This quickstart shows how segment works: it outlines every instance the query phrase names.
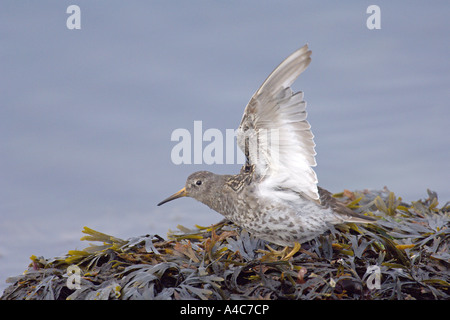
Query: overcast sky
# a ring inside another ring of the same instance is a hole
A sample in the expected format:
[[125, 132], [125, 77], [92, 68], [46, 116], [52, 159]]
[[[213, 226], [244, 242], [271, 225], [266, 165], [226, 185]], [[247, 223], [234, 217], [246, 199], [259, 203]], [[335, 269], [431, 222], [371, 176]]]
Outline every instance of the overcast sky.
[[[4, 278], [23, 272], [32, 254], [49, 258], [89, 245], [79, 241], [83, 225], [122, 238], [150, 233], [164, 236], [179, 223], [190, 228], [195, 224], [208, 225], [220, 220], [221, 216], [191, 199], [181, 199], [156, 208], [156, 203], [183, 187], [187, 176], [198, 169], [224, 173], [237, 173], [240, 165], [175, 165], [171, 160], [172, 132], [180, 127], [193, 132], [194, 120], [202, 121], [203, 131], [213, 127], [222, 131], [237, 128], [247, 101], [273, 69], [292, 52], [307, 43], [312, 51], [312, 63], [294, 85], [294, 90], [304, 90], [309, 119], [315, 136], [319, 185], [333, 192], [370, 188], [380, 189], [386, 186], [407, 201], [426, 197], [427, 187], [437, 192], [442, 204], [450, 200], [450, 147], [449, 122], [450, 118], [449, 13], [450, 3], [445, 1], [348, 1], [110, 1], [0, 1], [0, 290], [5, 287]], [[381, 8], [381, 30], [368, 30], [366, 7], [375, 3]], [[81, 10], [81, 30], [69, 30], [66, 25], [68, 5], [77, 4]]]

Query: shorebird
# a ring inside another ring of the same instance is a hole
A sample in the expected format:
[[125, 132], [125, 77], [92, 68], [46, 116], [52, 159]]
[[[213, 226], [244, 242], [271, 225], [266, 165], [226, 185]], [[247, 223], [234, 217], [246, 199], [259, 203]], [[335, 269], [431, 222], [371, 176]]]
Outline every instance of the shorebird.
[[236, 135], [239, 146], [246, 156], [246, 162], [237, 175], [220, 175], [205, 171], [195, 172], [188, 177], [184, 188], [158, 204], [159, 206], [169, 201], [185, 196], [194, 198], [221, 214], [227, 219], [244, 228], [254, 236], [282, 246], [291, 246], [308, 241], [328, 230], [334, 225], [348, 222], [359, 223], [372, 223], [376, 219], [355, 213], [333, 197], [331, 193], [317, 185], [318, 180], [312, 167], [316, 166], [313, 136], [310, 125], [307, 120], [306, 103], [303, 99], [303, 92], [293, 92], [290, 88], [292, 84], [311, 62], [311, 52], [306, 44], [286, 58], [267, 78], [253, 96], [246, 107]]

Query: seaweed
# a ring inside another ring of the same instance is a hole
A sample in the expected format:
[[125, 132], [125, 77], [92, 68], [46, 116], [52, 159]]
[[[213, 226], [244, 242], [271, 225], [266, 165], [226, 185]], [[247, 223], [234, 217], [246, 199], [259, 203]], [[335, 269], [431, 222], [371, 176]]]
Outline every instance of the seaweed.
[[201, 300], [283, 299], [334, 300], [377, 300], [381, 299], [402, 300], [449, 300], [450, 280], [449, 266], [450, 208], [447, 202], [440, 209], [437, 194], [428, 190], [428, 198], [407, 204], [386, 189], [379, 191], [346, 191], [334, 195], [354, 211], [377, 218], [377, 223], [365, 225], [348, 224], [339, 225], [311, 241], [289, 248], [284, 248], [253, 237], [247, 231], [225, 220], [209, 227], [196, 226], [191, 229], [179, 225], [176, 231], [168, 231], [167, 240], [157, 235], [146, 235], [123, 240], [85, 227], [82, 231], [85, 235], [81, 240], [95, 242], [82, 250], [71, 250], [65, 256], [48, 259], [32, 256], [30, 264], [24, 274], [7, 279], [11, 284], [4, 292], [1, 299], [25, 299], [30, 300], [53, 299], [81, 299], [116, 300], [120, 299]]

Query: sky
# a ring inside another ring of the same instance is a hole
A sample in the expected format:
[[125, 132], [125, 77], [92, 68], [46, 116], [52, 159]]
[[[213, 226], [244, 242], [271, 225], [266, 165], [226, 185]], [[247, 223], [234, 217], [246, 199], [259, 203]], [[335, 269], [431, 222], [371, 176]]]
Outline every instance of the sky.
[[[188, 175], [194, 171], [207, 170], [219, 173], [238, 173], [240, 164], [175, 164], [170, 155], [177, 142], [170, 139], [175, 130], [183, 128], [194, 135], [194, 121], [201, 121], [203, 133], [210, 129], [222, 131], [237, 129], [247, 102], [273, 69], [292, 52], [307, 43], [312, 51], [312, 63], [294, 84], [292, 89], [304, 91], [309, 120], [315, 137], [318, 184], [334, 193], [344, 190], [381, 189], [385, 186], [407, 201], [427, 198], [427, 188], [438, 193], [441, 205], [450, 200], [450, 136], [448, 132], [450, 91], [449, 1], [434, 1], [432, 5], [425, 1], [218, 1], [7, 1], [0, 3], [0, 291], [6, 287], [5, 278], [23, 273], [33, 255], [51, 258], [89, 245], [79, 240], [84, 226], [125, 239], [144, 234], [158, 234], [164, 237], [179, 224], [188, 227], [213, 224], [222, 219], [220, 215], [192, 199], [182, 199], [157, 207], [158, 202], [182, 188]], [[372, 3], [380, 6], [380, 29], [368, 29], [366, 22], [371, 15], [365, 11]], [[80, 29], [69, 29], [67, 8], [75, 3], [80, 9]], [[210, 143], [204, 140], [203, 149]]]

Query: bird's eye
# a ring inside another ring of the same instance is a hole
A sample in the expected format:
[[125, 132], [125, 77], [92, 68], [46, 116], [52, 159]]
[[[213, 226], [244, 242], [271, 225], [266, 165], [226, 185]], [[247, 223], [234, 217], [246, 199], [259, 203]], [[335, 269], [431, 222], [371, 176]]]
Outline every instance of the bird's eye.
[[194, 183], [197, 183], [195, 184], [199, 186], [203, 183], [202, 182], [201, 180], [198, 180]]

